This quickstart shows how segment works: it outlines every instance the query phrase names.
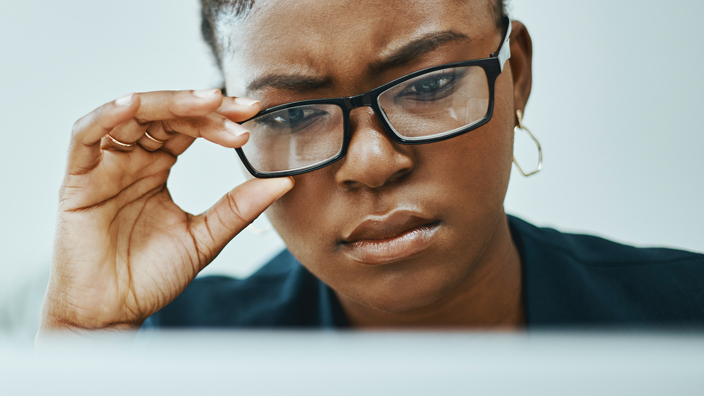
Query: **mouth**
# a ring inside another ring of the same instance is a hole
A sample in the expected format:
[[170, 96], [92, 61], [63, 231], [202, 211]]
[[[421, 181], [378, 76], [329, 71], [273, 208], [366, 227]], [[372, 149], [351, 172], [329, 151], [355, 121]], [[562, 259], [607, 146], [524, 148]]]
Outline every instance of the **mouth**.
[[363, 264], [372, 265], [386, 264], [406, 259], [419, 254], [426, 250], [432, 245], [434, 235], [438, 231], [441, 221], [424, 217], [416, 213], [403, 210], [394, 212], [384, 216], [372, 216], [360, 224], [339, 243], [343, 253], [354, 260]]

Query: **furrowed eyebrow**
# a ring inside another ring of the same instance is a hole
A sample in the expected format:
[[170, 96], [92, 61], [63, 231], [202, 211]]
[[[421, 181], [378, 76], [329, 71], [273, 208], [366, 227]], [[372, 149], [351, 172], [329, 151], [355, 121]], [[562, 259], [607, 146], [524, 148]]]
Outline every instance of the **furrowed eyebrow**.
[[467, 40], [471, 40], [466, 34], [449, 30], [448, 31], [436, 32], [430, 33], [410, 42], [395, 50], [387, 55], [383, 55], [381, 59], [371, 64], [369, 67], [371, 74], [377, 74], [409, 63], [420, 56], [432, 51], [444, 44], [452, 42], [458, 42]]
[[[382, 55], [381, 59], [371, 63], [368, 67], [371, 75], [376, 74], [405, 65], [418, 57], [434, 50], [446, 43], [470, 40], [470, 38], [464, 34], [453, 31], [441, 31], [427, 34], [406, 44], [386, 55]], [[248, 92], [269, 88], [299, 92], [306, 92], [329, 87], [334, 83], [330, 77], [318, 77], [294, 74], [269, 74], [255, 79], [247, 87]]]
[[293, 91], [304, 92], [329, 87], [332, 83], [332, 79], [328, 78], [322, 78], [300, 75], [271, 74], [257, 78], [248, 85], [247, 90], [249, 92], [263, 89], [264, 88], [272, 88]]

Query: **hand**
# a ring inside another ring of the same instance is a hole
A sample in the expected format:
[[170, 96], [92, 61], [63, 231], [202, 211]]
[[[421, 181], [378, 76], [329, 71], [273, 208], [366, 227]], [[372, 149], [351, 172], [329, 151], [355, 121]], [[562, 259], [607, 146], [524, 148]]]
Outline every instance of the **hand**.
[[293, 187], [293, 178], [252, 179], [236, 187], [205, 213], [195, 216], [181, 210], [172, 200], [166, 186], [168, 175], [178, 156], [188, 148], [198, 136], [228, 148], [238, 148], [247, 142], [249, 133], [234, 121], [244, 121], [258, 112], [259, 103], [249, 100], [223, 97], [219, 90], [154, 92], [129, 95], [104, 105], [76, 122], [71, 141], [66, 173], [61, 189], [51, 277], [43, 308], [41, 331], [65, 329], [136, 329], [148, 317], [176, 298], [205, 266], [213, 260], [228, 242], [278, 198]]

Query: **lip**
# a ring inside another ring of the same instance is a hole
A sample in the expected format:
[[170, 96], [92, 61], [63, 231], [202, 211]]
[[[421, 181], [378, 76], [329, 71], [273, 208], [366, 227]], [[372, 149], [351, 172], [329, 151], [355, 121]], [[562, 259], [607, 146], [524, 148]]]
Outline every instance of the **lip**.
[[383, 216], [370, 216], [345, 236], [340, 243], [343, 252], [352, 259], [361, 263], [371, 265], [385, 264], [406, 259], [421, 253], [432, 245], [433, 237], [439, 228], [440, 221], [427, 217], [415, 212], [404, 210], [398, 210]]

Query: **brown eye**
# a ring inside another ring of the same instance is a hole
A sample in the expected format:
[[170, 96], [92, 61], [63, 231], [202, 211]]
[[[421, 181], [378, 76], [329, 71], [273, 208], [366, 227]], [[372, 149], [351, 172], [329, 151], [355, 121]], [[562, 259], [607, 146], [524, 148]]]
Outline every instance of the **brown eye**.
[[398, 98], [403, 99], [407, 99], [421, 101], [429, 101], [441, 99], [452, 93], [456, 84], [457, 76], [454, 71], [444, 71], [440, 73], [433, 73], [419, 78], [415, 80], [406, 87], [398, 94]]
[[450, 83], [450, 78], [427, 78], [423, 80], [418, 82], [417, 82], [409, 87], [411, 92], [422, 94], [432, 93], [436, 92], [440, 90]]
[[270, 115], [262, 117], [255, 122], [264, 127], [274, 129], [294, 129], [310, 123], [319, 117], [323, 116], [327, 113], [309, 108], [294, 108], [276, 112]]

